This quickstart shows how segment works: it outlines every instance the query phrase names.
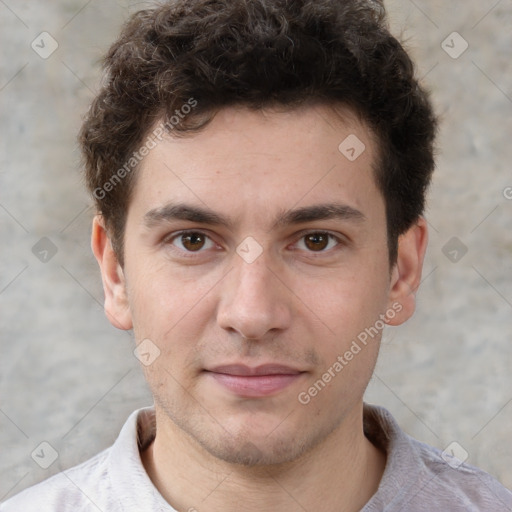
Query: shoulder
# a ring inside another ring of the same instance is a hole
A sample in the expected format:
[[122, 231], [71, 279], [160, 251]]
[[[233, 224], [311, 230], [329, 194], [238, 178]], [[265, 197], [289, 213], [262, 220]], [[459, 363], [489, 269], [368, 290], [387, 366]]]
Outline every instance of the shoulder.
[[[110, 447], [87, 461], [81, 464], [57, 474], [42, 482], [26, 489], [0, 505], [0, 512], [36, 512], [55, 510], [60, 512], [71, 511], [75, 512], [98, 511], [96, 502], [105, 497], [98, 496], [109, 478], [108, 469], [108, 463]], [[110, 511], [116, 508], [109, 508]]]
[[451, 507], [450, 510], [482, 512], [501, 510], [512, 510], [512, 492], [507, 489], [493, 477], [484, 471], [462, 461], [466, 457], [459, 453], [460, 459], [457, 458], [457, 446], [454, 451], [449, 448], [443, 451], [420, 442], [409, 437], [410, 442], [417, 452], [419, 461], [422, 466], [420, 474], [421, 495], [426, 500], [433, 500], [437, 504]]
[[[139, 443], [148, 443], [154, 434], [154, 412], [152, 408], [145, 408], [134, 411], [125, 422], [114, 444], [85, 462], [62, 472], [38, 484], [23, 491], [0, 505], [0, 512], [37, 512], [56, 511], [63, 512], [114, 511], [123, 510], [120, 501], [137, 504], [141, 495], [152, 498], [155, 493], [151, 483], [145, 472], [140, 459]], [[130, 507], [130, 510], [139, 510], [140, 506]]]
[[368, 438], [385, 452], [387, 456], [386, 468], [377, 492], [363, 510], [367, 512], [376, 512], [384, 509], [389, 512], [396, 511], [423, 512], [429, 510], [449, 510], [453, 512], [479, 512], [512, 511], [512, 493], [489, 474], [462, 461], [467, 455], [460, 445], [454, 444], [442, 451], [412, 438], [402, 431], [390, 413], [385, 408], [365, 405], [365, 431]]

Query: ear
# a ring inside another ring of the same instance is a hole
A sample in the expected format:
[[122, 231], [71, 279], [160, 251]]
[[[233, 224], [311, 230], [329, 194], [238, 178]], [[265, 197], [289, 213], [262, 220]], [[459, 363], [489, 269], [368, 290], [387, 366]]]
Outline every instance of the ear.
[[400, 325], [410, 318], [413, 314], [415, 310], [415, 294], [420, 284], [424, 258], [428, 240], [428, 232], [426, 220], [422, 216], [409, 230], [400, 236], [398, 242], [398, 250], [397, 261], [392, 271], [390, 287], [388, 307], [396, 313], [394, 317], [386, 319], [389, 325]]
[[91, 244], [93, 252], [100, 267], [102, 277], [105, 299], [104, 307], [106, 315], [110, 322], [116, 327], [123, 330], [127, 330], [131, 329], [133, 325], [126, 290], [126, 285], [123, 270], [119, 263], [106, 230], [103, 219], [101, 215], [96, 215], [93, 221]]

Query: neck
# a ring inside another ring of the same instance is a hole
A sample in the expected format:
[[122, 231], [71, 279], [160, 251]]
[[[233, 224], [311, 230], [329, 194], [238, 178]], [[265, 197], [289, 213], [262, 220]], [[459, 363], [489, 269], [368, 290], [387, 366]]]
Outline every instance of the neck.
[[270, 466], [257, 466], [253, 467], [231, 464], [214, 457], [168, 419], [162, 411], [157, 410], [157, 434], [154, 441], [142, 455], [143, 463], [149, 476], [163, 497], [177, 510], [224, 512], [247, 512], [270, 510], [277, 512], [295, 510], [314, 510], [324, 512], [349, 512], [361, 510], [377, 489], [385, 467], [385, 455], [380, 451], [364, 436], [362, 418], [362, 403], [322, 443], [292, 462]]

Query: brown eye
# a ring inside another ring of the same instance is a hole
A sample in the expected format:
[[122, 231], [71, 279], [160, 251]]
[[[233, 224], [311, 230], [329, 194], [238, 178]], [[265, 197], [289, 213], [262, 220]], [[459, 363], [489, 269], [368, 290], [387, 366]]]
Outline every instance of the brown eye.
[[211, 255], [212, 251], [219, 249], [213, 239], [205, 233], [200, 231], [180, 231], [165, 238], [165, 243], [171, 245], [175, 250], [174, 254], [180, 257], [186, 257], [187, 255], [190, 257]]
[[191, 251], [197, 251], [203, 248], [206, 242], [206, 237], [201, 233], [187, 233], [181, 235], [180, 239], [183, 246], [186, 250]]
[[328, 245], [330, 236], [326, 233], [311, 233], [304, 237], [305, 244], [307, 248], [313, 251], [323, 251]]

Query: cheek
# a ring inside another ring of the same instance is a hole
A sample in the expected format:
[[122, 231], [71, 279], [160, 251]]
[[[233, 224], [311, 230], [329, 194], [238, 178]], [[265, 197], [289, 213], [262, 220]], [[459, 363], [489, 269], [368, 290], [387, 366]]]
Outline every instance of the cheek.
[[346, 271], [336, 270], [333, 275], [318, 282], [314, 287], [305, 282], [298, 295], [305, 298], [304, 302], [324, 327], [327, 336], [345, 342], [357, 336], [362, 330], [373, 325], [384, 311], [387, 305], [388, 287], [389, 281], [385, 269], [374, 267], [369, 263]]
[[[344, 273], [324, 282], [322, 286], [309, 288], [308, 302], [321, 321], [315, 335], [318, 341], [315, 349], [323, 362], [304, 390], [309, 397], [318, 396], [312, 408], [320, 410], [336, 396], [344, 403], [352, 402], [362, 396], [372, 374], [378, 355], [380, 340], [384, 325], [380, 317], [386, 311], [388, 282], [386, 271], [380, 265], [366, 261], [361, 263], [359, 270]], [[315, 315], [310, 315], [313, 320]]]
[[380, 281], [361, 274], [352, 273], [344, 279], [339, 279], [315, 290], [309, 290], [308, 303], [313, 304], [316, 315], [310, 315], [311, 320], [320, 319], [315, 335], [317, 341], [315, 349], [322, 362], [302, 390], [298, 397], [299, 403], [311, 402], [309, 406], [314, 414], [329, 414], [337, 417], [340, 412], [331, 408], [333, 401], [348, 407], [355, 404], [362, 397], [373, 372], [378, 355], [381, 335], [385, 325], [379, 316], [385, 313], [387, 304], [386, 281], [380, 277]]
[[173, 320], [179, 300], [176, 293], [173, 293], [169, 285], [169, 281], [165, 275], [165, 269], [162, 265], [156, 266], [147, 263], [152, 259], [141, 257], [137, 259], [133, 258], [126, 264], [127, 286], [128, 295], [133, 321], [133, 327], [136, 340], [148, 338], [157, 342], [161, 339], [162, 329], [168, 329], [174, 324]]
[[200, 299], [205, 293], [202, 286], [196, 286], [192, 283], [185, 283], [176, 275], [171, 275], [165, 265], [158, 268], [140, 270], [130, 289], [130, 303], [132, 311], [134, 336], [138, 343], [148, 338], [157, 347], [158, 357], [149, 365], [143, 367], [146, 379], [155, 394], [169, 395], [165, 400], [180, 396], [183, 387], [188, 388], [192, 383], [190, 379], [194, 376], [187, 369], [194, 368], [198, 342], [207, 317], [205, 309], [208, 302]]
[[175, 271], [166, 261], [157, 264], [133, 265], [128, 275], [135, 277], [128, 282], [128, 292], [134, 327], [135, 336], [137, 340], [148, 338], [153, 339], [158, 343], [162, 350], [169, 350], [173, 345], [175, 350], [181, 345], [193, 347], [194, 335], [200, 331], [211, 315], [209, 307], [208, 295], [217, 281], [213, 275], [206, 279], [198, 279], [197, 276], [189, 275], [183, 269]]

